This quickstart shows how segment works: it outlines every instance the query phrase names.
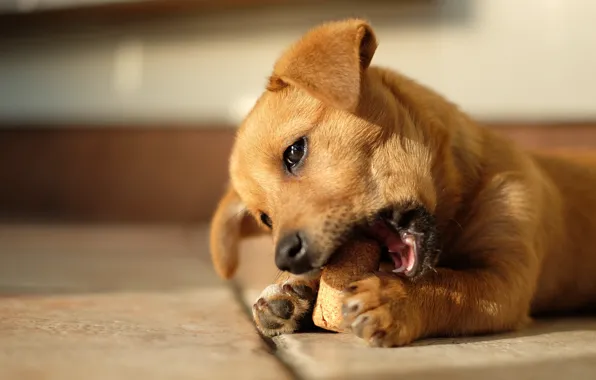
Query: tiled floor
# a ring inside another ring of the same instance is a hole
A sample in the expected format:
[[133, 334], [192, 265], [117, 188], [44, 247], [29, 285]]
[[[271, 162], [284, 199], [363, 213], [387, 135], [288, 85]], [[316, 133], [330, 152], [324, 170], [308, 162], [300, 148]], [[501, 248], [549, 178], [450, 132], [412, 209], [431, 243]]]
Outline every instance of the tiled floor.
[[240, 293], [250, 302], [275, 275], [268, 242], [256, 240], [245, 244], [239, 281], [245, 289], [239, 292], [216, 278], [210, 266], [205, 228], [160, 227], [0, 226], [0, 379], [221, 379], [231, 378], [268, 379], [300, 378], [305, 379], [393, 378], [401, 376], [411, 379], [439, 377], [443, 379], [502, 379], [519, 378], [556, 379], [567, 377], [575, 379], [596, 379], [596, 319], [574, 319], [542, 322], [521, 333], [461, 340], [434, 340], [399, 349], [369, 349], [349, 334], [314, 333], [283, 336], [273, 340], [274, 352], [256, 334], [242, 305]]
[[206, 252], [205, 229], [112, 227], [26, 227], [3, 226], [0, 232], [0, 379], [212, 379], [227, 378], [282, 379], [288, 377], [288, 373], [255, 333], [249, 319], [229, 287], [218, 280], [212, 271]]

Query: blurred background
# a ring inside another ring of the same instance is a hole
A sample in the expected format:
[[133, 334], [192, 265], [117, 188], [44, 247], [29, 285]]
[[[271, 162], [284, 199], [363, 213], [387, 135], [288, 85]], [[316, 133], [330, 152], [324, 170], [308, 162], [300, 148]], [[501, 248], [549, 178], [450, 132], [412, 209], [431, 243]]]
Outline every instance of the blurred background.
[[[139, 378], [173, 378], [177, 367], [191, 378], [204, 369], [221, 371], [209, 378], [230, 378], [228, 370], [245, 379], [250, 368], [258, 379], [263, 374], [260, 342], [236, 302], [245, 296], [248, 305], [277, 274], [268, 238], [245, 242], [235, 296], [217, 280], [210, 263], [207, 224], [228, 179], [227, 164], [236, 128], [262, 91], [275, 60], [286, 47], [310, 28], [324, 21], [354, 16], [370, 19], [380, 43], [372, 63], [396, 69], [442, 93], [482, 123], [514, 138], [526, 148], [590, 153], [596, 146], [596, 1], [587, 0], [69, 0], [0, 0], [0, 336], [0, 378], [75, 378], [73, 370], [98, 378], [129, 379], [133, 367]], [[346, 354], [340, 340], [340, 349], [314, 351], [321, 368], [336, 363], [339, 370], [355, 365], [370, 370], [367, 360], [378, 360], [376, 352]], [[553, 357], [530, 368], [565, 370]], [[380, 361], [398, 366], [403, 360], [397, 357]], [[169, 342], [175, 351], [164, 350], [160, 342]], [[533, 354], [520, 355], [515, 347], [512, 356], [534, 358]], [[582, 340], [571, 334], [571, 340], [583, 348]], [[193, 290], [191, 297], [173, 290]]]
[[199, 224], [206, 223], [227, 180], [226, 165], [235, 129], [259, 95], [275, 60], [285, 47], [311, 27], [325, 20], [354, 16], [369, 18], [381, 43], [373, 62], [401, 71], [444, 94], [484, 124], [500, 129], [532, 148], [588, 149], [596, 144], [596, 33], [592, 24], [596, 16], [596, 3], [589, 0], [320, 0], [0, 0], [0, 217], [6, 222], [55, 221], [65, 222], [172, 223]]
[[[208, 222], [228, 180], [227, 164], [236, 128], [262, 91], [276, 59], [286, 47], [312, 27], [324, 21], [355, 16], [370, 19], [380, 43], [373, 63], [393, 68], [437, 90], [487, 126], [505, 133], [528, 148], [586, 152], [596, 147], [596, 33], [592, 24], [596, 16], [596, 2], [585, 0], [91, 0], [0, 0], [0, 293], [154, 289], [215, 284], [208, 249]], [[267, 285], [276, 273], [267, 238], [246, 247], [240, 277], [256, 289]]]

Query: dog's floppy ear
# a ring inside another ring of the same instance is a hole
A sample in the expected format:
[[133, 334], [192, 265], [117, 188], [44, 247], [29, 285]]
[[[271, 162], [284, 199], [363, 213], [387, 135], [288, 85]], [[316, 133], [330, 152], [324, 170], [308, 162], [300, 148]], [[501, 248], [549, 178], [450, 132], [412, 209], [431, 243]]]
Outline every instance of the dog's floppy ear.
[[313, 96], [338, 108], [349, 111], [355, 111], [359, 101], [362, 74], [369, 66], [377, 47], [377, 40], [371, 27], [366, 21], [358, 19], [347, 19], [349, 20], [328, 23], [313, 29], [281, 56], [274, 67], [274, 72], [269, 81], [268, 89], [273, 92], [289, 85], [296, 86], [308, 92]]
[[210, 248], [212, 261], [216, 271], [220, 277], [227, 279], [231, 278], [235, 273], [238, 266], [238, 248], [241, 238], [258, 235], [266, 233], [257, 223], [253, 217], [248, 213], [243, 203], [233, 188], [229, 187], [227, 191], [220, 201], [215, 212], [211, 222], [210, 235]]

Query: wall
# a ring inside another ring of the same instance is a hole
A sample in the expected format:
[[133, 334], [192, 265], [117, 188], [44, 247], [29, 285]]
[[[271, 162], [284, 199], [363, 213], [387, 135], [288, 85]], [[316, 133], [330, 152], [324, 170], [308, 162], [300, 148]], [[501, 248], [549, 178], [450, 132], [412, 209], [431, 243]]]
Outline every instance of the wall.
[[[189, 223], [206, 222], [211, 216], [228, 180], [227, 165], [235, 130], [198, 128], [181, 130], [171, 126], [161, 129], [123, 128], [98, 130], [74, 126], [70, 129], [0, 129], [0, 222], [30, 221]], [[566, 124], [542, 128], [532, 125], [510, 125], [504, 126], [490, 125], [526, 148], [545, 150], [551, 152], [573, 152], [574, 157], [589, 157], [595, 164], [596, 124]]]
[[300, 7], [283, 6], [246, 11], [189, 15], [167, 20], [130, 23], [126, 25], [83, 25], [75, 28], [48, 30], [43, 34], [26, 34], [20, 37], [0, 38], [0, 121], [16, 123], [77, 123], [81, 125], [115, 123], [149, 123], [157, 126], [183, 124], [234, 125], [242, 118], [259, 94], [274, 61], [283, 48], [311, 26], [325, 19], [359, 15], [372, 19], [381, 42], [374, 63], [397, 69], [433, 87], [461, 105], [465, 110], [482, 119], [523, 121], [584, 120], [596, 118], [596, 34], [592, 25], [596, 15], [596, 2], [587, 0], [443, 0], [429, 6], [387, 1], [343, 1]]

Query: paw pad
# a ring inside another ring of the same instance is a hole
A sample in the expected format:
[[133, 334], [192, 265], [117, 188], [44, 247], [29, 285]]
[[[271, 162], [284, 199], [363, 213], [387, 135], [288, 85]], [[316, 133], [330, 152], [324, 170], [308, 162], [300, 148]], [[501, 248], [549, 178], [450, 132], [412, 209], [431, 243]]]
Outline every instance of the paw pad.
[[308, 321], [307, 315], [312, 312], [312, 308], [316, 295], [316, 287], [294, 281], [281, 284], [275, 284], [271, 285], [264, 290], [261, 295], [253, 305], [252, 314], [258, 330], [265, 336], [272, 336], [294, 332], [303, 326], [303, 322]]
[[294, 309], [294, 305], [289, 300], [285, 299], [273, 299], [275, 300], [270, 300], [268, 305], [271, 312], [280, 318], [285, 319], [289, 319], [293, 315]]
[[289, 294], [296, 296], [301, 299], [310, 300], [314, 299], [315, 294], [312, 288], [306, 285], [299, 284], [293, 285], [287, 283], [282, 286], [282, 291]]

